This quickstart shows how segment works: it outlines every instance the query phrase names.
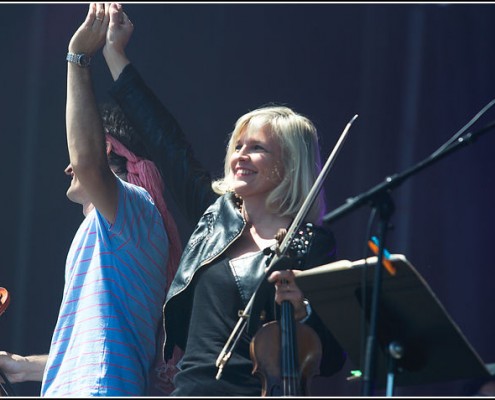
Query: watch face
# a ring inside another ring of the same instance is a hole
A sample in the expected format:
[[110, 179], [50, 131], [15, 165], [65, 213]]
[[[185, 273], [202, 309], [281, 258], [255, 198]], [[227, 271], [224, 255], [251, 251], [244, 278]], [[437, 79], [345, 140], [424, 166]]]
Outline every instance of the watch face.
[[85, 67], [89, 66], [90, 62], [90, 57], [85, 54], [81, 54], [78, 60], [78, 64], [83, 67]]

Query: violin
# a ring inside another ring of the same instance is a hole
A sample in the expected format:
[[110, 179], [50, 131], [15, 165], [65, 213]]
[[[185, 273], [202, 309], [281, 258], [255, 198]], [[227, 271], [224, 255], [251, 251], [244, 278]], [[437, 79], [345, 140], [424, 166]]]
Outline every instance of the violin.
[[281, 303], [281, 313], [279, 321], [272, 321], [265, 324], [259, 329], [252, 339], [250, 345], [250, 353], [253, 364], [253, 374], [259, 376], [262, 382], [262, 396], [310, 396], [311, 378], [318, 374], [322, 353], [321, 341], [315, 331], [308, 325], [295, 321], [293, 314], [293, 304], [286, 300]]
[[[0, 397], [5, 396], [15, 396], [15, 392], [11, 384], [1, 369], [0, 371]], [[8, 306], [10, 302], [10, 297], [6, 288], [0, 287], [0, 317], [4, 313]]]
[[7, 308], [10, 302], [10, 297], [8, 292], [6, 288], [0, 287], [0, 316], [2, 315]]

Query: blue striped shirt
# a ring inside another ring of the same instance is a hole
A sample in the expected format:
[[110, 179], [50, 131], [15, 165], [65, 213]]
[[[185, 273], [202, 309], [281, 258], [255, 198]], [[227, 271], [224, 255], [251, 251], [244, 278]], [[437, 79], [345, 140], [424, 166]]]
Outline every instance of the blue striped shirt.
[[115, 223], [111, 225], [95, 208], [85, 218], [74, 237], [66, 261], [65, 284], [62, 302], [52, 340], [41, 389], [41, 396], [53, 397], [124, 396], [138, 396], [146, 394], [149, 373], [154, 360], [156, 345], [155, 339], [157, 328], [161, 323], [163, 302], [166, 288], [166, 266], [168, 255], [168, 241], [161, 217], [150, 196], [143, 188], [119, 180], [119, 198]]

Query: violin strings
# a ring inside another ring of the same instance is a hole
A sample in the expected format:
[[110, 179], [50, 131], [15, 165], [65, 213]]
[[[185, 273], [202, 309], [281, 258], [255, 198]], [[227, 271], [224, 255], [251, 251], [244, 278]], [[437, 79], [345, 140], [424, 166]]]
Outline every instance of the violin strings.
[[[282, 342], [282, 372], [283, 378], [284, 394], [289, 395], [299, 395], [298, 379], [297, 356], [298, 356], [294, 318], [293, 317], [293, 308], [291, 303], [288, 301], [283, 303], [282, 304], [282, 314], [283, 316], [281, 325], [281, 329], [283, 329]], [[293, 346], [289, 346], [292, 342]]]

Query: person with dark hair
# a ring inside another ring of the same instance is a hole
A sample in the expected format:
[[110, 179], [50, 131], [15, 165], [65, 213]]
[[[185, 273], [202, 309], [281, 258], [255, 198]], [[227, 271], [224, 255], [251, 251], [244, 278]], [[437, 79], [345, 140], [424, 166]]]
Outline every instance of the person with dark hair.
[[[133, 31], [133, 25], [120, 4], [111, 3], [107, 11], [110, 19], [103, 54], [114, 80], [111, 93], [136, 129], [181, 210], [195, 228], [184, 250], [177, 273], [168, 292], [164, 308], [164, 324], [165, 332], [164, 355], [167, 360], [178, 345], [184, 352], [174, 383], [173, 396], [261, 396], [263, 381], [254, 375], [250, 349], [254, 328], [242, 333], [227, 363], [216, 363], [239, 318], [264, 276], [266, 267], [278, 248], [281, 239], [301, 208], [320, 172], [321, 166], [317, 131], [311, 120], [284, 106], [267, 106], [249, 112], [239, 118], [229, 139], [222, 178], [215, 181], [196, 158], [178, 123], [142, 79], [125, 54], [125, 48]], [[320, 224], [325, 211], [324, 196], [320, 192], [290, 244], [288, 264], [269, 273], [261, 303], [262, 309], [251, 321], [255, 328], [267, 322], [276, 320], [283, 302], [290, 302], [295, 320], [314, 329], [322, 345], [322, 356], [318, 366], [320, 375], [329, 376], [340, 370], [345, 360], [344, 351], [307, 301], [295, 281], [298, 271], [333, 261], [336, 256], [334, 235]], [[87, 53], [92, 55], [100, 48], [98, 43], [87, 43]]]
[[[92, 4], [89, 16], [74, 34], [69, 44], [67, 85], [66, 128], [70, 163], [64, 172], [72, 178], [67, 194], [69, 200], [82, 205], [85, 218], [76, 233], [67, 256], [63, 297], [48, 355], [21, 356], [4, 352], [0, 353], [0, 368], [8, 380], [14, 383], [30, 380], [41, 381], [41, 396], [55, 397], [126, 396], [142, 396], [152, 393], [157, 394], [168, 382], [161, 382], [157, 374], [162, 374], [166, 369], [157, 353], [163, 339], [162, 309], [167, 289], [176, 271], [181, 249], [177, 228], [166, 207], [163, 197], [163, 181], [157, 168], [148, 158], [136, 135], [118, 107], [106, 105], [99, 111], [94, 97], [90, 67], [74, 55], [89, 51], [84, 43], [104, 43], [109, 19], [104, 4]], [[162, 385], [153, 390], [152, 384]]]

